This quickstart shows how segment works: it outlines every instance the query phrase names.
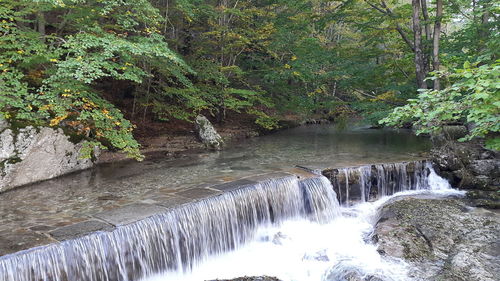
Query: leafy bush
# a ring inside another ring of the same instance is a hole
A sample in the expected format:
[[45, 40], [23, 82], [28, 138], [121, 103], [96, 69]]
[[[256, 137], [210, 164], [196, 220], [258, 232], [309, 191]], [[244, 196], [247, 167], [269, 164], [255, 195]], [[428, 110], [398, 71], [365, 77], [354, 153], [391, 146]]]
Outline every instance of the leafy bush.
[[[461, 69], [457, 69], [446, 77], [451, 81], [449, 86], [442, 90], [421, 90], [417, 98], [408, 100], [408, 104], [397, 108], [386, 118], [379, 123], [395, 126], [400, 126], [406, 122], [410, 122], [418, 129], [417, 133], [428, 133], [437, 131], [447, 124], [460, 122], [472, 124], [473, 129], [460, 141], [467, 141], [477, 137], [486, 139], [486, 146], [491, 149], [500, 150], [500, 140], [499, 136], [500, 128], [500, 59], [494, 63], [482, 65], [478, 63], [473, 64], [465, 63]], [[438, 74], [430, 79], [436, 79]]]

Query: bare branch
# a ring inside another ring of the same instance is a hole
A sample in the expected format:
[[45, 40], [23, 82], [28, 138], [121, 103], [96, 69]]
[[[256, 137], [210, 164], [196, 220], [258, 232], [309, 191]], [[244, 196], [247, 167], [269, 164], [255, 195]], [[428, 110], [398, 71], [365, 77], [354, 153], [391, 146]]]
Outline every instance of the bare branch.
[[[386, 15], [392, 18], [395, 18], [395, 16], [391, 9], [389, 8], [383, 0], [381, 2], [381, 6], [383, 7], [378, 7], [378, 6], [366, 0], [365, 1], [366, 3], [374, 9], [385, 15]], [[415, 53], [415, 49], [413, 44], [406, 34], [401, 26], [397, 23], [395, 23], [395, 29], [400, 35], [404, 41], [409, 47]]]

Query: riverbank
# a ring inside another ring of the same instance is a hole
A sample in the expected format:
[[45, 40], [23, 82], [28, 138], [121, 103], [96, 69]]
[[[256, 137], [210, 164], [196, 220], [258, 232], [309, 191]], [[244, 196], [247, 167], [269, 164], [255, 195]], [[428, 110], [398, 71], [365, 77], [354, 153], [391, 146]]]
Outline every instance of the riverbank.
[[[134, 132], [135, 137], [141, 145], [141, 152], [147, 159], [162, 158], [180, 158], [184, 155], [196, 152], [201, 153], [206, 150], [204, 145], [198, 138], [195, 129], [195, 124], [181, 120], [177, 120], [173, 122], [149, 122], [151, 121], [140, 122]], [[295, 115], [287, 115], [282, 117], [278, 122], [279, 128], [271, 130], [267, 130], [260, 127], [254, 122], [253, 117], [243, 114], [233, 113], [224, 123], [216, 123], [209, 119], [212, 123], [215, 129], [223, 139], [227, 146], [243, 140], [273, 133], [279, 131], [296, 127], [306, 124], [309, 119], [304, 119]], [[105, 151], [99, 155], [97, 164], [127, 160], [126, 154], [110, 151]]]

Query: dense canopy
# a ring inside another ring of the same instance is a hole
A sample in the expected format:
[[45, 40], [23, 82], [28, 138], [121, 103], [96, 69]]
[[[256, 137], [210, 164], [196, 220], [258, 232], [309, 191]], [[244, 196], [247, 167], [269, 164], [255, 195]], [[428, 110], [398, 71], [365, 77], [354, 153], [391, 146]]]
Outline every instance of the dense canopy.
[[[489, 147], [498, 149], [500, 95], [499, 64], [499, 4], [492, 0], [352, 0], [336, 1], [314, 0], [9, 0], [1, 0], [0, 8], [0, 113], [13, 124], [60, 127], [75, 139], [87, 141], [86, 157], [90, 156], [94, 146], [122, 151], [140, 160], [139, 145], [133, 135], [136, 120], [148, 118], [158, 122], [192, 121], [199, 112], [211, 115], [219, 122], [223, 122], [229, 111], [248, 115], [264, 129], [275, 129], [283, 116], [338, 118], [352, 114], [362, 115], [373, 124], [405, 125], [409, 122], [417, 124], [423, 133], [438, 130], [443, 125], [457, 123], [475, 124], [466, 139], [486, 137]], [[387, 117], [395, 107], [399, 108]]]

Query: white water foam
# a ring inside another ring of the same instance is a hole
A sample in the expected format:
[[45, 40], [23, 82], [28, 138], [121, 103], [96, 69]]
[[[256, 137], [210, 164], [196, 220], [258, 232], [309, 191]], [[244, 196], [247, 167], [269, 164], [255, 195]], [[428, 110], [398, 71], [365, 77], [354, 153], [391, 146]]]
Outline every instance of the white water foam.
[[168, 272], [143, 279], [143, 281], [167, 281], [178, 280], [193, 281], [235, 278], [245, 276], [260, 276], [264, 275], [273, 276], [285, 281], [329, 281], [346, 280], [346, 274], [354, 272], [362, 277], [374, 276], [386, 281], [407, 281], [412, 280], [408, 275], [409, 265], [402, 260], [385, 258], [377, 252], [377, 246], [371, 242], [370, 235], [373, 231], [377, 218], [377, 210], [386, 203], [398, 197], [414, 195], [428, 195], [435, 197], [464, 194], [451, 188], [447, 181], [439, 177], [429, 165], [430, 172], [428, 182], [430, 189], [400, 192], [393, 195], [384, 197], [374, 202], [365, 202], [349, 207], [342, 208], [342, 215], [327, 223], [319, 223], [304, 219], [287, 220], [279, 226], [268, 226], [260, 228], [255, 239], [237, 250], [213, 257], [194, 267], [192, 271], [184, 272]]

